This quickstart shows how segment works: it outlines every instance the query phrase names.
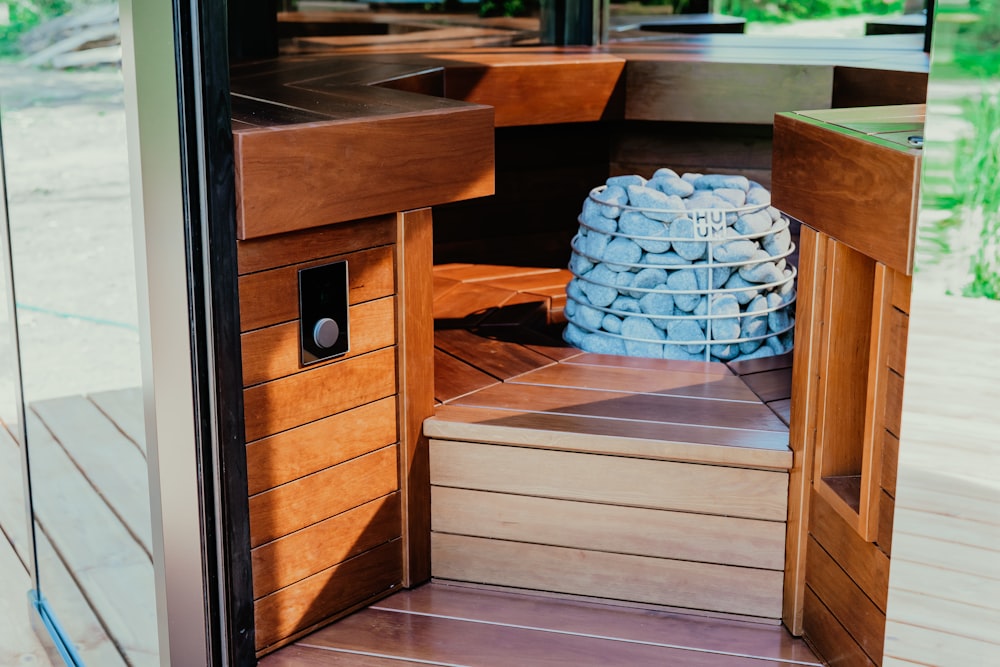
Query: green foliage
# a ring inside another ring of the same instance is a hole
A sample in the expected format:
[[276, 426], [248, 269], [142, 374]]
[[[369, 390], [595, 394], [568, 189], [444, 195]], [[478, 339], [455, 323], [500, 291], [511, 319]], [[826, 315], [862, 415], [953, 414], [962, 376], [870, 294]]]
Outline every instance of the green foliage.
[[787, 22], [793, 20], [813, 18], [828, 18], [864, 14], [887, 14], [900, 12], [904, 4], [903, 0], [720, 0], [716, 5], [717, 10], [724, 14], [745, 18], [749, 21]]
[[978, 76], [993, 77], [1000, 71], [1000, 0], [970, 0], [969, 9], [976, 15], [976, 20], [964, 24], [959, 27], [957, 37], [954, 43], [954, 59], [956, 65], [967, 72]]
[[480, 16], [487, 17], [505, 16], [505, 17], [528, 16], [538, 11], [539, 7], [539, 0], [480, 0], [479, 9]]
[[66, 13], [73, 6], [69, 0], [0, 0], [8, 3], [10, 14], [10, 21], [8, 25], [0, 25], [0, 56], [9, 56], [18, 53], [18, 40], [22, 35], [47, 19]]

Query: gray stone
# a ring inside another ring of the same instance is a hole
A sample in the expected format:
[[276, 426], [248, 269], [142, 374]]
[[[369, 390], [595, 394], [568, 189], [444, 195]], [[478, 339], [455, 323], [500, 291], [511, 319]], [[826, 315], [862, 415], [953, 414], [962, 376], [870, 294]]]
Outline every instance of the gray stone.
[[667, 195], [653, 188], [640, 186], [629, 186], [627, 189], [630, 205], [647, 210], [642, 211], [647, 217], [665, 222], [670, 222], [685, 210], [685, 203], [680, 197]]
[[746, 203], [749, 205], [754, 205], [758, 204], [763, 205], [769, 205], [771, 202], [771, 193], [766, 189], [751, 181], [751, 186], [746, 195]]
[[667, 285], [670, 290], [674, 292], [673, 296], [675, 305], [678, 309], [688, 312], [692, 311], [697, 305], [702, 295], [698, 293], [685, 294], [675, 293], [679, 291], [698, 291], [698, 286], [697, 279], [693, 270], [687, 269], [682, 269], [670, 273], [667, 279]]
[[768, 326], [771, 331], [777, 333], [782, 331], [790, 325], [788, 309], [783, 304], [783, 300], [780, 294], [772, 292], [767, 295], [767, 302], [768, 308], [777, 308], [768, 314]]
[[684, 205], [687, 210], [718, 209], [726, 209], [731, 208], [730, 203], [719, 197], [714, 196], [710, 191], [698, 191], [692, 196], [684, 200]]
[[611, 239], [609, 235], [599, 232], [591, 231], [586, 236], [583, 243], [580, 248], [580, 252], [588, 259], [593, 262], [598, 262], [603, 259], [605, 250]]
[[718, 197], [728, 202], [731, 206], [736, 208], [744, 206], [746, 202], [746, 193], [743, 189], [727, 188], [718, 188], [714, 190], [714, 194]]
[[572, 299], [568, 299], [564, 307], [564, 314], [568, 319], [572, 320], [577, 311], [578, 307], [578, 303]]
[[[639, 299], [639, 305], [642, 311], [651, 317], [651, 321], [653, 325], [661, 329], [666, 329], [670, 320], [663, 317], [666, 316], [672, 316], [674, 312], [674, 300], [672, 295], [664, 291], [649, 292]], [[656, 287], [661, 290], [666, 290], [667, 286], [664, 283]]]
[[732, 294], [719, 294], [713, 296], [711, 303], [712, 316], [725, 315], [730, 317], [712, 318], [712, 339], [717, 340], [731, 340], [740, 338], [740, 305]]
[[642, 342], [646, 341], [662, 341], [665, 337], [663, 332], [655, 327], [647, 317], [629, 316], [624, 319], [622, 325], [622, 334], [625, 338], [625, 347], [627, 355], [647, 357], [660, 357], [662, 353], [662, 345], [655, 342]]
[[614, 287], [617, 274], [603, 265], [598, 265], [583, 277], [581, 288], [592, 305], [603, 307], [610, 305], [618, 295], [618, 289]]
[[612, 176], [606, 180], [606, 185], [611, 186], [616, 186], [626, 188], [630, 185], [644, 186], [647, 182], [646, 179], [638, 175], [621, 175], [617, 176]]
[[632, 313], [640, 313], [641, 309], [638, 300], [634, 298], [626, 296], [618, 296], [614, 301], [610, 307], [611, 309], [619, 312]]
[[705, 361], [704, 355], [693, 354], [687, 351], [686, 346], [667, 343], [663, 345], [662, 355], [664, 359], [688, 361]]
[[[713, 265], [711, 270], [706, 268], [700, 269], [695, 269], [698, 286], [699, 289], [708, 290], [708, 278], [710, 272], [712, 279], [712, 289], [720, 289], [727, 281], [732, 272], [731, 267]], [[692, 266], [706, 266], [706, 262], [698, 262]]]
[[693, 184], [704, 175], [697, 173], [684, 173], [681, 177], [681, 179]]
[[[768, 330], [768, 318], [765, 312], [767, 305], [767, 299], [762, 295], [757, 295], [747, 306], [745, 315], [742, 319], [740, 334], [741, 338], [757, 338], [765, 335]], [[744, 340], [740, 345], [741, 353], [748, 354], [759, 348], [763, 342], [763, 337], [755, 340]]]
[[575, 347], [580, 347], [584, 336], [585, 336], [585, 332], [571, 322], [566, 324], [566, 326], [563, 332], [563, 338], [566, 342]]
[[[619, 224], [622, 233], [635, 237], [668, 237], [669, 225], [659, 220], [652, 219], [637, 211], [627, 211], [622, 214]], [[634, 238], [633, 241], [644, 250], [651, 253], [666, 253], [670, 248], [670, 241], [652, 240], [648, 238]]]
[[606, 217], [616, 218], [620, 215], [621, 211], [620, 207], [628, 204], [629, 200], [627, 192], [623, 187], [617, 185], [608, 186], [603, 190], [592, 194], [587, 200], [596, 200], [602, 205], [603, 213]]
[[782, 219], [782, 215], [779, 209], [772, 206], [768, 206], [767, 211], [774, 222], [776, 222]]
[[[675, 240], [672, 245], [675, 252], [685, 259], [692, 261], [700, 259], [705, 255], [707, 242], [695, 242], [677, 241]], [[690, 218], [686, 217], [682, 217], [675, 220], [671, 223], [669, 233], [670, 237], [677, 239], [696, 238], [694, 221]]]
[[653, 173], [651, 178], [654, 179], [664, 177], [675, 177], [679, 178], [677, 172], [672, 169], [664, 167], [658, 169]]
[[607, 267], [613, 271], [620, 272], [631, 270], [633, 264], [637, 264], [642, 256], [642, 250], [637, 243], [627, 238], [621, 237], [614, 237], [605, 248], [604, 259]]
[[[782, 278], [782, 273], [772, 261], [759, 261], [759, 263], [748, 264], [740, 267], [738, 272], [740, 276], [751, 283], [766, 284], [780, 281]], [[770, 257], [766, 251], [758, 250], [756, 257], [757, 260], [764, 260]]]
[[685, 342], [683, 349], [689, 353], [696, 354], [703, 351], [705, 347], [704, 343], [694, 342], [697, 341], [704, 341], [706, 338], [706, 334], [696, 322], [692, 320], [670, 320], [667, 330], [669, 339], [673, 342]]
[[738, 175], [710, 174], [702, 176], [693, 183], [696, 189], [725, 189], [729, 188], [738, 189], [744, 192], [750, 189], [750, 182], [746, 177]]
[[764, 209], [745, 213], [738, 218], [733, 227], [738, 233], [744, 235], [763, 234], [770, 230], [773, 224], [771, 218]]
[[576, 275], [580, 275], [590, 270], [595, 265], [589, 260], [576, 252], [572, 252], [569, 267], [569, 269]]
[[667, 272], [662, 269], [656, 268], [643, 268], [634, 275], [631, 285], [635, 290], [630, 292], [630, 295], [638, 299], [644, 296], [646, 292], [640, 290], [647, 290], [652, 289], [666, 282], [667, 278]]
[[600, 329], [604, 315], [603, 311], [597, 309], [591, 306], [579, 304], [577, 311], [572, 321], [582, 329], [587, 330], [595, 330]]
[[652, 266], [665, 266], [670, 267], [690, 265], [690, 260], [685, 259], [673, 251], [667, 251], [669, 252], [656, 254], [654, 253], [647, 253], [640, 262]]
[[617, 334], [621, 332], [622, 323], [622, 319], [612, 314], [605, 314], [601, 324], [602, 328], [609, 332]]
[[649, 182], [647, 186], [655, 188], [668, 195], [674, 195], [680, 197], [687, 197], [694, 193], [694, 188], [692, 184], [675, 175], [654, 176]]
[[569, 281], [566, 288], [568, 300], [586, 301], [587, 297], [582, 290], [582, 281], [578, 278], [574, 278]]
[[774, 256], [782, 255], [790, 249], [791, 243], [791, 235], [788, 228], [784, 228], [774, 233], [764, 237], [762, 241], [762, 247], [769, 255]]
[[739, 345], [734, 343], [728, 344], [712, 344], [709, 346], [711, 355], [716, 359], [720, 361], [727, 361], [733, 359], [739, 355], [741, 351]]
[[[612, 209], [588, 198], [584, 202], [582, 210], [579, 219], [583, 230], [592, 229], [608, 234], [614, 233], [618, 226], [617, 222], [613, 217], [609, 217], [604, 214]], [[621, 209], [613, 209], [617, 212]]]
[[717, 261], [725, 263], [740, 263], [752, 260], [756, 255], [759, 246], [753, 241], [744, 239], [731, 241], [716, 246], [713, 251], [714, 257]]
[[776, 356], [782, 354], [787, 351], [784, 343], [779, 336], [773, 336], [766, 339], [765, 344], [766, 347], [771, 349], [772, 353]]
[[579, 347], [585, 351], [597, 354], [604, 354], [623, 355], [627, 354], [624, 342], [622, 339], [599, 333], [591, 333], [583, 336]]
[[773, 349], [766, 345], [759, 346], [759, 348], [752, 352], [742, 354], [734, 359], [734, 361], [740, 361], [775, 356]]
[[747, 282], [737, 271], [730, 276], [725, 285], [726, 290], [741, 290], [732, 292], [740, 304], [744, 305], [750, 302], [758, 293], [757, 285]]

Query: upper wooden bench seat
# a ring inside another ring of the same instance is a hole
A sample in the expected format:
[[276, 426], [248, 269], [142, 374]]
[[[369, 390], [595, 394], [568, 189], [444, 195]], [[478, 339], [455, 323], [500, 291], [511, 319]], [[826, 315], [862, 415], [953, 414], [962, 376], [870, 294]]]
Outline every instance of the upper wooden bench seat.
[[493, 128], [616, 120], [770, 124], [775, 113], [792, 109], [858, 105], [876, 97], [880, 104], [923, 101], [928, 57], [920, 49], [919, 36], [892, 36], [855, 40], [806, 40], [775, 44], [773, 40], [739, 35], [672, 36], [654, 44], [623, 44], [600, 48], [575, 47], [457, 48], [430, 40], [389, 53], [376, 42], [369, 46], [345, 45], [326, 52], [237, 65], [232, 70], [232, 101], [237, 183], [239, 237], [245, 239], [488, 195], [493, 193]]

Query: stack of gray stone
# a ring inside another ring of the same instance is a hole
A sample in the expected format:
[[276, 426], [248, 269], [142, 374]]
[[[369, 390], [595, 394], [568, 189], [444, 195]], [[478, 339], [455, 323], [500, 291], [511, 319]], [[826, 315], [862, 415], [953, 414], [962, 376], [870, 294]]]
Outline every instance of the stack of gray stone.
[[637, 175], [611, 177], [585, 199], [569, 265], [574, 277], [567, 286], [565, 341], [589, 352], [685, 360], [724, 361], [770, 356], [789, 351], [792, 346], [795, 292], [795, 270], [785, 260], [793, 251], [788, 219], [770, 205], [770, 193], [762, 186], [742, 176], [711, 174], [679, 174], [669, 169], [659, 169], [649, 180]]

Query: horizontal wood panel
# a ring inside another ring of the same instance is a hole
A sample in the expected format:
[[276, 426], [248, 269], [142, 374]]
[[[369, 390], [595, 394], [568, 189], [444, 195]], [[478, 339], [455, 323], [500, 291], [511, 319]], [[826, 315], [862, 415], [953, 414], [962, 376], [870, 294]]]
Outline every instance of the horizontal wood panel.
[[[585, 636], [546, 632], [533, 628], [471, 622], [461, 619], [414, 615], [379, 609], [369, 609], [322, 630], [309, 638], [309, 645], [369, 655], [390, 656], [405, 661], [391, 665], [408, 664], [406, 660], [420, 661], [423, 665], [494, 667], [571, 665], [581, 667], [595, 667], [599, 665], [683, 665], [687, 667], [783, 667], [778, 661], [761, 661], [748, 657], [686, 650], [672, 646], [622, 642], [603, 636]], [[387, 647], [386, 637], [397, 639]]]
[[[580, 54], [574, 59], [552, 58], [509, 53], [496, 56], [488, 53], [480, 54], [463, 54], [456, 59], [456, 66], [447, 68], [445, 78], [445, 93], [447, 97], [496, 107], [496, 127], [583, 122], [620, 118], [621, 112], [616, 95], [620, 76], [625, 66], [625, 60], [604, 54]], [[466, 64], [477, 61], [481, 64]]]
[[238, 262], [238, 271], [240, 275], [318, 259], [324, 257], [355, 252], [396, 242], [396, 215], [384, 215], [379, 217], [347, 222], [308, 230], [241, 241], [237, 242]]
[[298, 283], [298, 272], [301, 269], [342, 260], [348, 261], [348, 300], [351, 305], [391, 295], [395, 290], [393, 253], [391, 247], [387, 246], [355, 253], [337, 256], [243, 276], [239, 278], [240, 318], [241, 331], [247, 331], [299, 318]]
[[877, 664], [881, 664], [882, 649], [884, 641], [885, 613], [876, 606], [861, 589], [822, 548], [814, 539], [810, 539], [807, 549], [806, 583], [870, 658]]
[[770, 170], [772, 147], [770, 127], [756, 125], [739, 125], [728, 123], [677, 123], [632, 121], [615, 129], [612, 139], [611, 163], [644, 164], [647, 168], [635, 172], [648, 178], [658, 168], [667, 166], [681, 173], [686, 170], [701, 173], [717, 173], [703, 171], [701, 167], [729, 168], [744, 173], [748, 170]]
[[432, 529], [439, 532], [600, 551], [779, 570], [783, 567], [784, 547], [784, 523], [675, 512], [474, 491], [432, 486]]
[[912, 276], [896, 272], [893, 277], [893, 289], [891, 302], [894, 307], [907, 314], [910, 312], [910, 303], [912, 288]]
[[401, 506], [399, 493], [392, 493], [336, 515], [296, 532], [253, 549], [251, 555], [254, 595], [255, 599], [262, 597], [375, 547], [401, 537]]
[[253, 495], [397, 442], [397, 403], [395, 397], [387, 397], [248, 444], [247, 453], [248, 493]]
[[350, 306], [348, 311], [350, 352], [335, 359], [304, 366], [301, 362], [300, 324], [297, 320], [248, 332], [241, 335], [244, 387], [282, 377], [394, 345], [396, 341], [396, 302], [392, 296]]
[[793, 464], [787, 435], [774, 432], [716, 428], [535, 412], [502, 410], [449, 405], [439, 407], [434, 417], [426, 421], [424, 427], [428, 436], [444, 439], [527, 446], [543, 449], [552, 449], [743, 467], [787, 469]]
[[884, 490], [890, 495], [894, 497], [896, 488], [899, 450], [899, 439], [894, 435], [887, 431], [882, 431], [882, 449], [881, 458], [882, 462], [881, 485]]
[[486, 590], [482, 588], [433, 583], [414, 590], [401, 591], [375, 605], [378, 610], [389, 609], [408, 614], [435, 614], [451, 618], [476, 620], [488, 623], [526, 626], [547, 631], [614, 638], [624, 641], [672, 645], [697, 651], [734, 653], [758, 658], [799, 662], [806, 665], [819, 664], [816, 658], [801, 641], [793, 638], [780, 626], [716, 618], [706, 616], [593, 603], [553, 596], [542, 598], [538, 595]]
[[[915, 189], [919, 181], [919, 151], [907, 151], [876, 144], [859, 135], [845, 131], [830, 131], [830, 126], [806, 120], [802, 116], [779, 114], [775, 119], [772, 199], [775, 206], [806, 224], [848, 245], [899, 272], [908, 274], [911, 270], [916, 204]], [[856, 183], [865, 183], [865, 188], [857, 188]]]
[[431, 482], [435, 485], [574, 500], [782, 521], [786, 515], [787, 473], [614, 457], [482, 444], [431, 440]]
[[657, 374], [644, 369], [559, 364], [526, 373], [514, 378], [512, 382], [523, 384], [546, 385], [557, 387], [610, 390], [634, 393], [649, 393], [726, 400], [757, 401], [755, 394], [737, 376], [723, 376], [707, 377], [703, 374], [674, 371], [668, 374]]
[[616, 554], [435, 533], [432, 537], [432, 561], [435, 576], [440, 578], [673, 606], [769, 618], [780, 616], [782, 577], [780, 572]]
[[897, 436], [900, 434], [903, 400], [904, 384], [903, 378], [896, 372], [891, 371], [886, 374], [886, 384], [885, 427], [888, 431]]
[[812, 590], [806, 588], [804, 598], [804, 635], [820, 656], [830, 665], [838, 665], [864, 667], [875, 667], [871, 660]]
[[516, 410], [546, 411], [555, 413], [672, 423], [689, 424], [710, 427], [722, 427], [787, 433], [787, 427], [765, 406], [757, 402], [710, 400], [677, 396], [627, 393], [558, 387], [504, 384], [481, 391], [472, 396], [454, 401], [458, 405]]
[[251, 546], [256, 547], [393, 492], [399, 489], [397, 450], [396, 446], [390, 446], [249, 498]]
[[888, 327], [885, 333], [887, 349], [886, 354], [886, 363], [889, 368], [895, 371], [901, 376], [905, 375], [907, 336], [909, 324], [909, 318], [907, 314], [896, 308], [888, 308]]
[[[366, 118], [276, 128], [266, 131], [235, 131], [234, 146], [237, 174], [238, 237], [244, 239], [303, 229], [338, 222], [493, 194], [493, 110], [480, 105], [459, 109], [443, 109]], [[405, 155], [399, 148], [406, 145]]]
[[369, 599], [398, 585], [402, 575], [401, 540], [396, 540], [355, 557], [256, 601], [254, 607], [256, 645], [258, 651], [317, 624], [345, 609]]
[[710, 123], [732, 121], [735, 115], [744, 124], [772, 124], [775, 113], [792, 109], [830, 108], [833, 71], [831, 66], [791, 65], [767, 63], [727, 62], [630, 58], [626, 72], [627, 78], [625, 118], [629, 120], [685, 121]]
[[888, 588], [889, 560], [886, 554], [862, 539], [852, 527], [846, 523], [824, 499], [813, 492], [810, 504], [810, 534], [839, 565], [844, 568], [849, 576], [873, 601], [880, 610], [885, 611]]
[[880, 493], [877, 533], [877, 537], [876, 541], [880, 549], [884, 551], [891, 558], [895, 499], [883, 490]]
[[245, 434], [248, 442], [326, 417], [330, 415], [386, 397], [396, 392], [396, 361], [395, 348], [386, 348], [381, 350], [300, 373], [274, 381], [254, 386], [244, 390], [245, 419]]

